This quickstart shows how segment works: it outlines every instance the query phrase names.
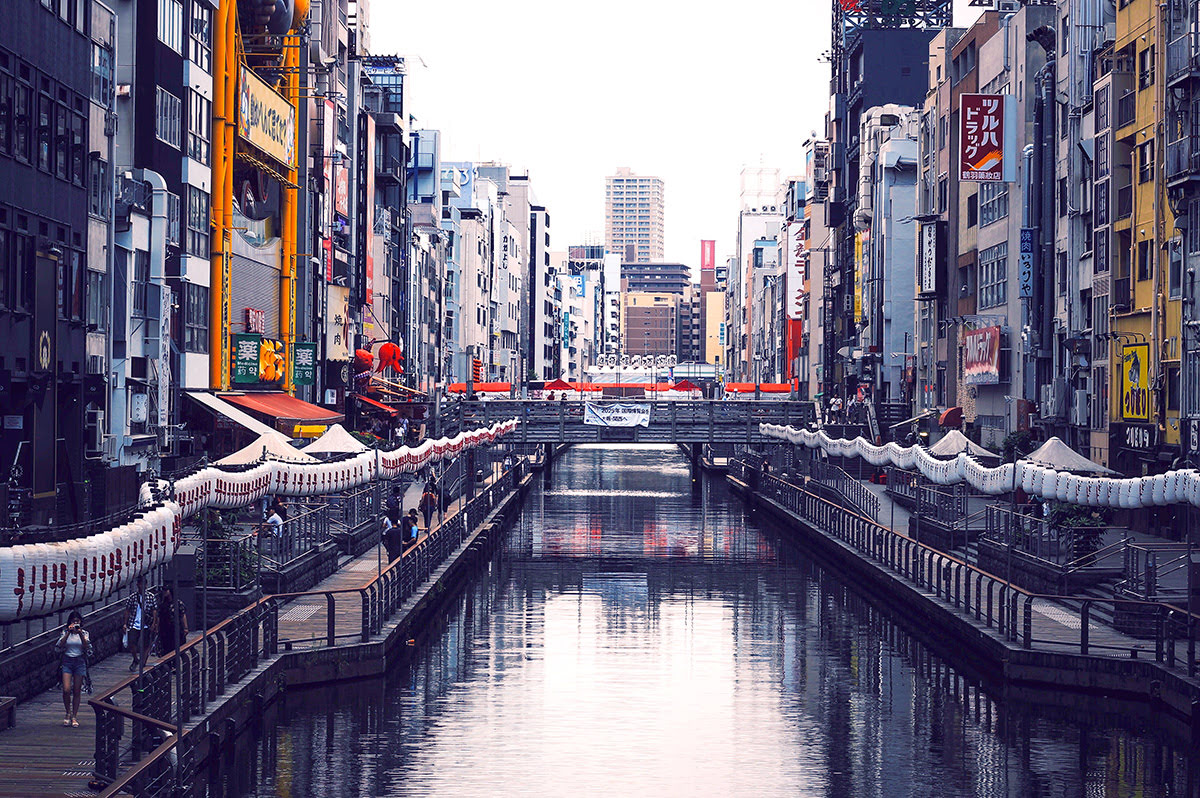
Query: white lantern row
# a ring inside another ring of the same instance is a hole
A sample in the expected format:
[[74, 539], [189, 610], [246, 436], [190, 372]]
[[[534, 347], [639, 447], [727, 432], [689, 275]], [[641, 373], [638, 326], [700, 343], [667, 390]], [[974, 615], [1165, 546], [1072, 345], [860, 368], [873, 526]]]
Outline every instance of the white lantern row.
[[[366, 451], [341, 461], [326, 463], [292, 463], [269, 459], [242, 471], [228, 471], [212, 465], [175, 482], [174, 499], [140, 513], [135, 519], [105, 532], [60, 543], [24, 544], [0, 548], [0, 622], [35, 617], [96, 601], [134, 583], [138, 575], [146, 574], [171, 558], [181, 543], [182, 519], [206, 508], [228, 509], [247, 506], [269, 495], [310, 496], [345, 491], [381, 478], [390, 479], [401, 473], [410, 473], [471, 448], [488, 444], [517, 428], [516, 418], [492, 426], [389, 452]], [[151, 486], [143, 485], [141, 498], [144, 505], [152, 502]], [[167, 489], [167, 483], [159, 481], [159, 490]]]
[[1160, 475], [1133, 478], [1087, 477], [1048, 468], [1024, 460], [989, 468], [963, 452], [949, 460], [938, 459], [917, 445], [907, 447], [891, 442], [882, 446], [875, 446], [861, 436], [853, 440], [831, 438], [822, 430], [814, 431], [761, 423], [760, 430], [763, 435], [812, 449], [820, 448], [833, 457], [861, 457], [876, 466], [892, 465], [907, 470], [915, 470], [935, 484], [948, 485], [965, 482], [985, 494], [996, 495], [1011, 491], [1015, 485], [1031, 496], [1085, 506], [1133, 509], [1187, 503], [1200, 507], [1200, 472], [1195, 469], [1172, 470]]

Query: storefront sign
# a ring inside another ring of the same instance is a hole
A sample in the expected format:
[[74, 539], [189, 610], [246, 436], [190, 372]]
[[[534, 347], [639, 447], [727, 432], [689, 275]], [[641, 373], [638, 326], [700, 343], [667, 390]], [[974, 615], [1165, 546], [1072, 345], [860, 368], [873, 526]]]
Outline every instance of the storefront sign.
[[1035, 249], [1035, 238], [1036, 230], [1032, 228], [1022, 228], [1020, 232], [1019, 275], [1019, 299], [1033, 299], [1033, 280]]
[[250, 308], [245, 308], [245, 332], [250, 333], [255, 333], [260, 335], [265, 334], [266, 320], [266, 314], [265, 310]]
[[1145, 452], [1153, 452], [1157, 450], [1159, 429], [1153, 424], [1132, 424], [1113, 424], [1111, 428], [1114, 445], [1128, 449]]
[[921, 279], [918, 290], [920, 294], [931, 294], [936, 293], [936, 269], [938, 257], [938, 222], [926, 222], [921, 225], [920, 242]]
[[806, 246], [804, 235], [804, 225], [800, 223], [792, 223], [788, 225], [785, 257], [787, 266], [785, 287], [787, 306], [787, 319], [792, 320], [802, 319], [805, 273]]
[[1121, 355], [1120, 369], [1122, 418], [1129, 420], [1137, 420], [1148, 421], [1150, 410], [1150, 391], [1148, 378], [1149, 366], [1149, 343], [1139, 343], [1125, 346]]
[[172, 311], [173, 303], [171, 290], [166, 284], [159, 285], [160, 293], [159, 342], [158, 361], [157, 400], [157, 424], [163, 444], [169, 441], [169, 422], [171, 387], [170, 357], [171, 345]]
[[964, 380], [966, 384], [997, 384], [999, 380], [999, 368], [1001, 329], [998, 325], [963, 332], [963, 341]]
[[255, 383], [259, 381], [260, 354], [262, 339], [261, 335], [240, 333], [233, 335], [233, 370], [232, 379], [234, 383]]
[[349, 171], [346, 167], [339, 164], [335, 170], [334, 208], [335, 212], [343, 217], [349, 218]]
[[269, 156], [290, 167], [296, 167], [296, 143], [295, 110], [286, 99], [244, 65], [240, 71], [239, 92], [238, 135]]
[[1015, 104], [1008, 95], [988, 94], [962, 94], [960, 100], [960, 138], [959, 153], [960, 181], [1001, 182], [1015, 180]]
[[293, 381], [295, 385], [300, 386], [314, 385], [315, 381], [316, 361], [316, 343], [295, 343], [293, 349]]
[[326, 358], [331, 361], [348, 361], [350, 357], [349, 339], [350, 335], [349, 308], [349, 291], [346, 287], [330, 284], [327, 288], [327, 311], [328, 317], [326, 329]]
[[589, 402], [585, 406], [584, 424], [589, 425], [611, 427], [648, 427], [650, 416], [650, 404], [608, 404], [602, 405]]

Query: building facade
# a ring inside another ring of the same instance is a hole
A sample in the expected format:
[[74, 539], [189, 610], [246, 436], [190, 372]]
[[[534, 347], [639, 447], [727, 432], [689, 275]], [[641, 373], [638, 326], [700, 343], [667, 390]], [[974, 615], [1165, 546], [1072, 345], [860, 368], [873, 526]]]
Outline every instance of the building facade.
[[620, 167], [614, 175], [606, 177], [605, 202], [605, 251], [625, 257], [629, 247], [634, 257], [625, 259], [643, 263], [662, 260], [665, 256], [664, 235], [665, 201], [664, 183], [660, 178], [636, 175], [628, 168]]

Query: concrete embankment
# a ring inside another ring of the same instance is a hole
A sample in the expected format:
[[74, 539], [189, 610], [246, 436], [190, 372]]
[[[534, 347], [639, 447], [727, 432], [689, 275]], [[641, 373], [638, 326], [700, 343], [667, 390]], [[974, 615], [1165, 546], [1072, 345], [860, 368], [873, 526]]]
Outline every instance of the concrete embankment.
[[[1056, 704], [1081, 706], [1100, 697], [1143, 703], [1149, 715], [1171, 715], [1163, 721], [1195, 735], [1200, 722], [1200, 682], [1186, 675], [1186, 668], [1156, 661], [1155, 643], [1130, 639], [1128, 648], [1110, 655], [1091, 653], [1078, 653], [1079, 615], [1064, 609], [1050, 611], [1056, 622], [1041, 616], [1031, 648], [997, 631], [996, 627], [955, 606], [949, 597], [919, 586], [884, 563], [871, 558], [770, 497], [755, 491], [745, 482], [732, 474], [726, 479], [745, 500], [750, 511], [764, 513], [838, 573], [877, 600], [905, 628], [947, 659], [1026, 693], [1041, 692]], [[1053, 624], [1062, 626], [1062, 643], [1054, 643]]]

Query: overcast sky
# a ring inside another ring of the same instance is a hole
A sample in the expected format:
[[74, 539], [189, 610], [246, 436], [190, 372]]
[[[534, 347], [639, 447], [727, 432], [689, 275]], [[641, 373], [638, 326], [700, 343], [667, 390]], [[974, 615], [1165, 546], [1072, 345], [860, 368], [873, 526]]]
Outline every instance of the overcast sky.
[[[498, 160], [530, 175], [534, 192], [551, 214], [552, 249], [603, 238], [604, 178], [621, 165], [666, 181], [666, 258], [698, 267], [700, 239], [716, 239], [718, 263], [731, 255], [739, 207], [740, 172], [743, 165], [778, 167], [785, 177], [801, 171], [801, 142], [813, 131], [821, 132], [828, 101], [829, 65], [818, 60], [830, 43], [830, 0], [747, 0], [686, 6], [672, 0], [615, 0], [591, 5], [535, 0], [463, 0], [453, 3], [373, 1], [371, 9], [372, 52], [406, 56], [409, 65], [408, 108], [418, 127], [441, 130], [444, 160]], [[976, 17], [964, 0], [957, 0], [956, 25]]]

